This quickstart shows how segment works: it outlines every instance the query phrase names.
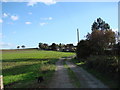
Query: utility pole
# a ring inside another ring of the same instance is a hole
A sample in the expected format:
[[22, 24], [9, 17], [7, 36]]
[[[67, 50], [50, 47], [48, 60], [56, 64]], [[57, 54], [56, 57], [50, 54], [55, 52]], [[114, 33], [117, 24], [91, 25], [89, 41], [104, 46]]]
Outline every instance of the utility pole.
[[77, 27], [77, 34], [78, 44], [79, 42], [79, 31]]

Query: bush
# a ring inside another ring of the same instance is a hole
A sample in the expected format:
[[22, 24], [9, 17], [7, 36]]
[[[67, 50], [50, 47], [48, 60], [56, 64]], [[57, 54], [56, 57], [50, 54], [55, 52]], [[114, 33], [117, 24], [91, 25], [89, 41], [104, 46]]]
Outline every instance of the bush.
[[85, 40], [82, 40], [78, 43], [76, 52], [77, 56], [77, 59], [84, 58], [90, 57], [89, 56], [90, 54], [89, 41]]
[[116, 76], [118, 73], [118, 67], [120, 64], [118, 64], [118, 57], [112, 56], [107, 57], [109, 56], [89, 56], [91, 57], [87, 58], [86, 66], [89, 68], [92, 68], [98, 71], [103, 73], [110, 74], [113, 76]]

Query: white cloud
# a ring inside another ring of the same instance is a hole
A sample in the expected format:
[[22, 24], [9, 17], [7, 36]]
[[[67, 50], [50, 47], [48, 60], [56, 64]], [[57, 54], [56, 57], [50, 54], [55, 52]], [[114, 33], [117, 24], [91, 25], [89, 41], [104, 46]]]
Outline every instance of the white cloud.
[[2, 0], [2, 2], [8, 2], [8, 0]]
[[54, 0], [42, 0], [40, 1], [47, 5], [56, 4], [56, 1]]
[[117, 32], [118, 32], [118, 28], [114, 29], [112, 29], [112, 31]]
[[57, 2], [54, 0], [29, 0], [29, 3], [28, 1], [27, 6], [33, 6], [39, 2], [41, 2], [47, 5], [55, 4]]
[[3, 21], [4, 20], [0, 19], [0, 23], [3, 23]]
[[4, 18], [9, 16], [8, 15], [7, 13], [3, 13], [3, 16]]
[[40, 22], [40, 26], [43, 26], [47, 24], [47, 23], [42, 22], [41, 24]]
[[54, 18], [50, 17], [49, 16], [48, 20], [52, 20]]
[[119, 0], [0, 0], [0, 1], [5, 2], [42, 2], [48, 5], [53, 4], [57, 2], [119, 2]]
[[14, 45], [10, 43], [0, 42], [0, 48], [10, 48], [14, 47]]
[[78, 42], [75, 42], [72, 44], [76, 46]]
[[25, 24], [31, 24], [31, 22], [25, 22]]
[[42, 20], [52, 20], [54, 18], [50, 17], [46, 17], [48, 18], [39, 18]]
[[31, 2], [31, 1], [27, 3], [27, 6], [33, 6], [38, 3], [36, 2]]
[[18, 20], [20, 18], [17, 16], [12, 15], [11, 18], [13, 21]]

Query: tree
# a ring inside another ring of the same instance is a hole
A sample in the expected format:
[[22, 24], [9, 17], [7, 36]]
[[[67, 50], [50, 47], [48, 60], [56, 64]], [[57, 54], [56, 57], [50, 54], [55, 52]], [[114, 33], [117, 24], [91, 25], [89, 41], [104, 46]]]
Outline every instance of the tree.
[[49, 48], [48, 44], [44, 43], [43, 45], [43, 49], [46, 50], [50, 49]]
[[97, 30], [106, 30], [110, 29], [110, 25], [108, 23], [104, 23], [106, 22], [104, 21], [100, 18], [97, 18], [97, 21], [94, 21], [93, 25], [92, 23], [92, 31]]
[[104, 30], [106, 31], [100, 30], [94, 30], [94, 32], [93, 30], [91, 34], [88, 33], [87, 37], [86, 35], [87, 39], [88, 40], [89, 40], [91, 45], [90, 45], [92, 50], [94, 51], [91, 53], [102, 54], [103, 53], [105, 49], [106, 49], [110, 46], [114, 45], [115, 43], [115, 32], [114, 32], [111, 30]]
[[77, 57], [78, 59], [83, 58], [87, 58], [90, 54], [90, 50], [91, 52], [89, 44], [89, 40], [82, 40], [78, 43], [76, 53], [77, 53]]
[[116, 36], [115, 38], [115, 32], [114, 32], [110, 29], [111, 30], [106, 30], [104, 34], [104, 38], [107, 45], [107, 46], [110, 45], [114, 45], [116, 40], [115, 41]]
[[105, 21], [104, 21], [100, 18], [98, 18], [97, 21], [94, 22], [92, 26], [92, 32], [87, 34], [86, 36], [86, 40], [82, 40], [78, 43], [77, 48], [77, 52], [76, 50], [77, 56], [78, 58], [82, 57], [83, 59], [85, 56], [89, 56], [90, 54], [101, 55], [99, 54], [104, 54], [104, 50], [108, 49], [108, 48], [113, 46], [115, 43], [115, 32], [113, 32], [110, 28], [109, 24], [105, 23]]
[[74, 51], [74, 45], [72, 44], [67, 44], [66, 46], [66, 50], [67, 49], [72, 52]]
[[49, 48], [48, 44], [44, 43], [39, 43], [38, 47], [39, 45], [39, 49], [46, 50], [50, 49]]
[[19, 47], [21, 46], [17, 46], [17, 49], [21, 48]]
[[42, 49], [42, 45], [44, 44], [40, 43], [39, 43], [38, 47], [40, 48], [38, 49]]
[[25, 47], [25, 45], [20, 46], [24, 49]]
[[52, 50], [56, 51], [57, 49], [57, 45], [54, 43], [52, 43], [51, 48]]
[[93, 53], [100, 54], [102, 54], [104, 50], [110, 46], [113, 46], [111, 45], [115, 44], [115, 32], [114, 32], [110, 29], [110, 25], [104, 21], [100, 18], [97, 18], [96, 22], [95, 20], [94, 22], [91, 29], [92, 31], [91, 35], [89, 32], [86, 37], [87, 37], [87, 40], [90, 40], [91, 48], [93, 51]]
[[114, 32], [110, 29], [110, 25], [108, 23], [104, 23], [106, 22], [104, 21], [100, 18], [97, 18], [97, 21], [94, 22], [92, 26], [92, 33], [90, 33], [92, 34], [88, 33], [87, 38], [87, 40], [90, 40], [91, 45], [91, 49], [97, 53], [95, 54], [102, 54], [104, 50], [108, 48], [108, 47], [113, 45], [114, 43], [115, 45], [115, 32]]

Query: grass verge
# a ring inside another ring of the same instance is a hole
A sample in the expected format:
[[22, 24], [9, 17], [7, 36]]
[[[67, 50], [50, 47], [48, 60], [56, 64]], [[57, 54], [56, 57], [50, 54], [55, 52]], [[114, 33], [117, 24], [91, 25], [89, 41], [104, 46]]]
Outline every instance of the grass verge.
[[78, 79], [75, 74], [69, 67], [66, 63], [65, 60], [63, 63], [65, 68], [67, 69], [68, 73], [69, 76], [74, 86], [77, 86], [75, 87], [80, 88], [80, 81], [79, 83]]
[[102, 73], [100, 73], [100, 72], [93, 69], [89, 68], [86, 67], [86, 62], [82, 62], [82, 60], [80, 63], [80, 61], [76, 59], [72, 59], [71, 61], [76, 64], [76, 65], [81, 67], [90, 73], [98, 79], [108, 86], [108, 87], [113, 88], [118, 88], [118, 82], [117, 81], [112, 79], [112, 77], [110, 77], [110, 75]]

